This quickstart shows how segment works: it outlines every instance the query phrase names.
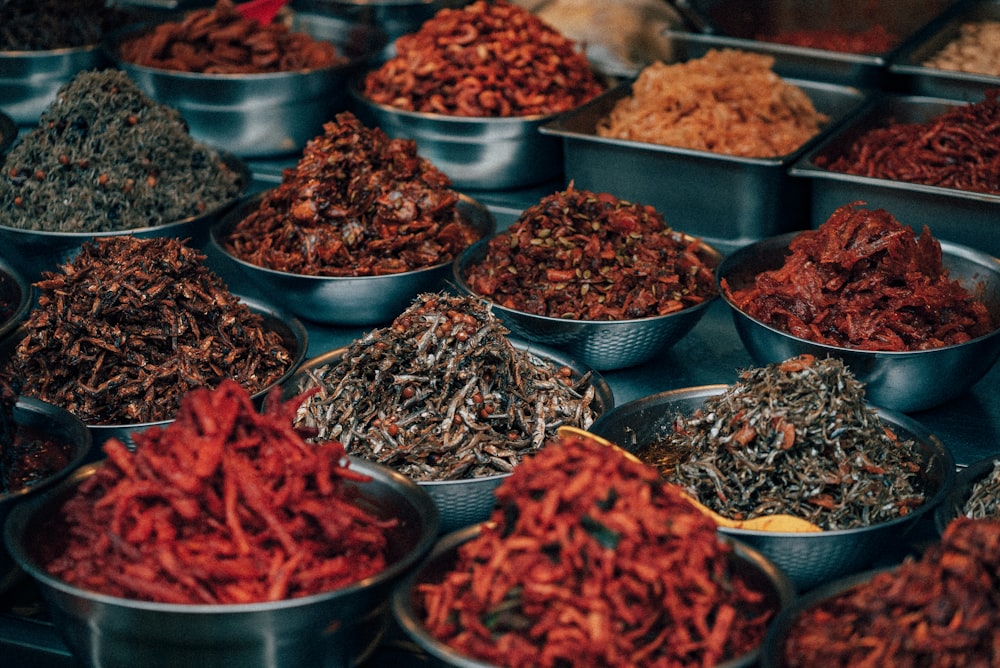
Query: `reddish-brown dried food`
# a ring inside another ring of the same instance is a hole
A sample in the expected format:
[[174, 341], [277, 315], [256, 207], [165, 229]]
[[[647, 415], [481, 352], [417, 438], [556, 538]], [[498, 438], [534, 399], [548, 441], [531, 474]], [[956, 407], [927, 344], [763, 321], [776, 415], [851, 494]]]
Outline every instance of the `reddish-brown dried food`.
[[553, 114], [575, 108], [601, 92], [604, 87], [597, 79], [584, 54], [577, 49], [574, 43], [527, 10], [504, 0], [489, 2], [479, 0], [463, 7], [441, 9], [417, 31], [397, 38], [394, 44], [396, 55], [365, 76], [363, 91], [366, 97], [372, 101], [406, 110], [472, 117], [503, 117]]
[[899, 37], [892, 33], [883, 26], [877, 24], [866, 29], [853, 31], [836, 28], [814, 29], [795, 29], [773, 33], [764, 33], [757, 36], [758, 40], [800, 47], [826, 50], [844, 53], [861, 54], [881, 54], [887, 52], [899, 43]]
[[898, 351], [927, 349], [962, 343], [989, 333], [995, 326], [984, 302], [957, 281], [951, 279], [942, 262], [942, 247], [925, 226], [919, 237], [883, 209], [863, 209], [858, 202], [841, 207], [817, 229], [801, 232], [789, 243], [789, 252], [782, 267], [758, 274], [751, 286], [730, 286], [725, 280], [721, 286], [737, 308], [757, 320], [795, 336], [830, 345], [865, 350]]
[[309, 141], [295, 169], [285, 169], [281, 185], [264, 195], [260, 205], [235, 226], [222, 243], [231, 254], [250, 263], [278, 271], [319, 276], [371, 276], [400, 273], [433, 266], [452, 260], [460, 251], [478, 239], [480, 233], [461, 217], [457, 205], [459, 198], [447, 176], [418, 154], [414, 140], [391, 139], [379, 128], [368, 129], [352, 114], [346, 111], [324, 126], [324, 134]]
[[174, 421], [165, 428], [135, 434], [136, 450], [131, 453], [120, 440], [110, 439], [103, 447], [108, 458], [74, 490], [45, 528], [38, 529], [45, 542], [34, 545], [47, 573], [81, 589], [132, 599], [188, 604], [245, 603], [301, 597], [339, 588], [384, 570], [389, 547], [386, 530], [399, 522], [393, 518], [382, 519], [357, 503], [343, 481], [367, 481], [369, 477], [352, 469], [339, 442], [307, 443], [290, 423], [301, 397], [282, 404], [274, 391], [264, 411], [258, 414], [248, 393], [233, 381], [224, 381], [216, 390], [196, 389], [186, 395]]
[[775, 611], [764, 593], [754, 588], [733, 568], [731, 547], [718, 539], [715, 523], [685, 500], [679, 488], [662, 480], [656, 470], [586, 437], [564, 435], [521, 463], [496, 491], [497, 507], [479, 535], [459, 547], [456, 563], [438, 581], [418, 584], [419, 612], [430, 634], [463, 654], [504, 666], [711, 666], [748, 652], [759, 644]]
[[474, 292], [508, 308], [551, 317], [585, 320], [623, 320], [663, 315], [701, 303], [715, 295], [714, 263], [699, 240], [689, 238], [671, 229], [653, 207], [621, 200], [609, 194], [574, 189], [570, 188], [545, 197], [537, 204], [525, 210], [512, 225], [491, 239], [484, 259], [468, 266], [464, 278]]

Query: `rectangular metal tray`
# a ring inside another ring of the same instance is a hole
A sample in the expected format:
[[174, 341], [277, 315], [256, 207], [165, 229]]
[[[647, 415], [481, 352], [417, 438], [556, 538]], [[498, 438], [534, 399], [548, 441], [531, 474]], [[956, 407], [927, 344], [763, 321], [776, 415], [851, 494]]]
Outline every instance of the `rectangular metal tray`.
[[912, 44], [897, 56], [889, 66], [890, 75], [895, 81], [894, 88], [905, 91], [910, 94], [953, 99], [973, 102], [983, 99], [986, 90], [1000, 87], [1000, 77], [926, 67], [923, 63], [959, 37], [962, 24], [967, 22], [990, 21], [1000, 21], [1000, 2], [975, 2], [966, 4], [962, 10], [951, 14], [950, 18], [924, 39]]
[[540, 132], [563, 137], [564, 177], [577, 188], [609, 193], [619, 198], [655, 207], [673, 229], [699, 237], [723, 252], [778, 233], [808, 227], [808, 203], [801, 183], [792, 183], [786, 169], [810, 146], [864, 105], [867, 96], [857, 89], [826, 83], [788, 80], [804, 90], [818, 110], [831, 118], [826, 129], [793, 153], [776, 158], [747, 158], [641, 142], [599, 137], [595, 134], [598, 122], [609, 113], [618, 100], [630, 94], [631, 83], [622, 84], [575, 110], [562, 115], [540, 128]]
[[811, 179], [811, 227], [815, 228], [827, 220], [838, 207], [856, 201], [865, 201], [869, 208], [882, 208], [918, 232], [925, 224], [936, 238], [972, 247], [1000, 258], [1000, 195], [994, 195], [834, 172], [816, 165], [815, 160], [819, 155], [842, 152], [862, 134], [873, 127], [884, 126], [891, 122], [908, 123], [922, 123], [966, 102], [917, 96], [885, 95], [870, 101], [868, 106], [850, 122], [818, 144], [798, 160], [789, 171], [792, 177]]

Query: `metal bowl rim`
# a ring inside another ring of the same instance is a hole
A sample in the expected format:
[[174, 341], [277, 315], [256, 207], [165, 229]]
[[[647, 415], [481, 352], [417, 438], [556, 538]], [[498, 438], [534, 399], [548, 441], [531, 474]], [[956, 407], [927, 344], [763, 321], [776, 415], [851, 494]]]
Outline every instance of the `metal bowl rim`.
[[82, 54], [101, 50], [101, 42], [73, 47], [63, 47], [52, 49], [30, 50], [0, 50], [0, 61], [7, 59], [22, 59], [71, 55]]
[[383, 113], [414, 121], [432, 121], [445, 125], [470, 125], [478, 127], [484, 125], [508, 125], [539, 124], [547, 122], [554, 119], [564, 112], [556, 112], [545, 114], [535, 114], [515, 116], [463, 116], [438, 113], [408, 110], [377, 102], [367, 98], [359, 87], [360, 81], [355, 81], [348, 89], [349, 94], [359, 102]]

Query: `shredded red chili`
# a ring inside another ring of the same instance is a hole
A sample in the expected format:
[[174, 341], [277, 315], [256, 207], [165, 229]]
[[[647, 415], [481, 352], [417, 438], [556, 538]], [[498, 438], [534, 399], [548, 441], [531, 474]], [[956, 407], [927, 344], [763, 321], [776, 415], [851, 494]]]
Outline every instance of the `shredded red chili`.
[[721, 287], [738, 309], [766, 324], [799, 337], [831, 345], [857, 349], [891, 351], [918, 350], [957, 344], [985, 335], [996, 327], [983, 300], [950, 276], [943, 264], [941, 246], [925, 226], [919, 236], [884, 210], [859, 208], [863, 203], [857, 202], [841, 207], [817, 229], [801, 232], [789, 243], [789, 254], [780, 268], [758, 274], [751, 285], [731, 285], [723, 278]]
[[854, 140], [844, 152], [817, 155], [815, 165], [837, 172], [992, 194], [1000, 193], [1000, 89], [987, 91], [985, 98], [978, 103], [959, 105], [922, 123], [891, 123], [887, 126], [872, 128]]
[[672, 230], [653, 207], [621, 200], [609, 194], [578, 190], [570, 187], [543, 198], [539, 203], [526, 209], [513, 224], [490, 239], [484, 259], [468, 264], [464, 277], [472, 291], [508, 308], [544, 316], [583, 320], [624, 320], [662, 315], [700, 304], [716, 294], [714, 274], [715, 259], [700, 241]]

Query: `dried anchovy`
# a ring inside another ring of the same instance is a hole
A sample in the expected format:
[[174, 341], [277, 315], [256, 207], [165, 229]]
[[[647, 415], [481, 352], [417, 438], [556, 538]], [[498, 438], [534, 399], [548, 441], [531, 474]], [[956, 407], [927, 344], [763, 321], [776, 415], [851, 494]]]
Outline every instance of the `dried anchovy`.
[[1000, 458], [993, 463], [991, 471], [985, 476], [977, 480], [972, 486], [971, 491], [962, 508], [962, 514], [970, 518], [991, 518], [1000, 519]]
[[176, 222], [209, 211], [233, 200], [244, 188], [241, 175], [227, 166], [216, 150], [194, 141], [178, 111], [149, 99], [124, 72], [113, 70], [83, 71], [62, 87], [37, 124], [8, 152], [0, 185], [0, 224], [21, 229], [69, 232], [122, 231]]
[[317, 439], [342, 441], [348, 452], [391, 467], [416, 480], [448, 480], [474, 478], [510, 472], [522, 457], [535, 451], [563, 425], [587, 428], [596, 417], [592, 403], [596, 393], [589, 373], [575, 380], [570, 371], [512, 346], [506, 330], [485, 303], [475, 298], [428, 293], [419, 296], [391, 325], [371, 331], [347, 348], [340, 363], [316, 368], [299, 389], [317, 391], [302, 404], [295, 425], [318, 430]]
[[609, 194], [570, 188], [547, 196], [524, 211], [510, 227], [493, 237], [482, 260], [468, 265], [464, 277], [473, 291], [505, 307], [544, 316], [585, 320], [619, 320], [650, 317], [669, 313], [702, 303], [716, 293], [713, 261], [698, 240], [689, 239], [671, 229], [654, 207], [623, 201]]
[[0, 51], [38, 51], [98, 45], [108, 31], [126, 20], [126, 13], [104, 0], [3, 0], [0, 4]]
[[927, 500], [920, 476], [920, 456], [914, 441], [898, 439], [865, 402], [864, 388], [838, 358], [817, 359], [803, 356], [742, 372], [737, 383], [705, 401], [703, 407], [690, 416], [678, 416], [666, 443], [679, 448], [691, 448], [691, 454], [664, 475], [689, 489], [702, 503], [725, 516], [744, 519], [783, 512], [809, 520], [826, 530], [857, 528], [897, 518]]
[[58, 272], [45, 272], [38, 284], [38, 304], [25, 322], [26, 335], [17, 346], [9, 365], [13, 373], [25, 379], [23, 393], [64, 408], [89, 424], [133, 424], [170, 419], [179, 407], [182, 396], [190, 389], [202, 386], [214, 387], [225, 378], [233, 379], [253, 394], [275, 382], [291, 365], [291, 354], [278, 333], [264, 327], [261, 316], [248, 309], [204, 263], [205, 256], [176, 239], [114, 236], [83, 244], [77, 256]]
[[366, 128], [352, 113], [337, 114], [335, 121], [324, 125], [324, 133], [309, 141], [297, 166], [284, 172], [281, 185], [264, 195], [260, 205], [237, 224], [223, 242], [228, 251], [249, 263], [283, 272], [323, 276], [361, 276], [394, 274], [446, 263], [479, 237], [475, 229], [461, 218], [457, 208], [458, 194], [451, 189], [450, 179], [427, 160], [418, 156], [414, 140], [391, 139], [379, 128]]

